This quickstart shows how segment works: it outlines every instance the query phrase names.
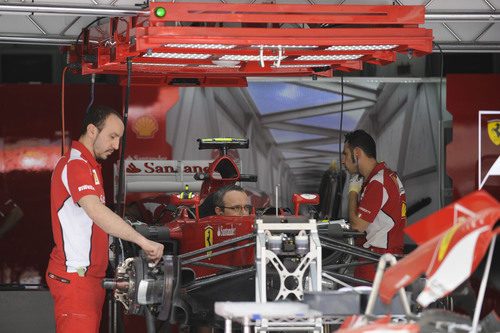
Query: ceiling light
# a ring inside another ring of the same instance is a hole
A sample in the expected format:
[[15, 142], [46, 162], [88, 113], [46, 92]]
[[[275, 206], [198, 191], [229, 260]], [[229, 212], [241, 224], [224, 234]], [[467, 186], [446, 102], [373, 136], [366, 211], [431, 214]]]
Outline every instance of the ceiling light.
[[399, 45], [340, 45], [338, 46], [331, 46], [325, 49], [325, 50], [334, 51], [343, 51], [362, 50], [387, 50], [392, 49], [398, 46]]
[[361, 58], [364, 55], [357, 54], [353, 54], [355, 55], [308, 55], [300, 56], [294, 60], [303, 61], [317, 61], [338, 60], [352, 60]]
[[240, 63], [239, 61], [221, 60], [213, 60], [212, 63], [218, 67], [240, 67], [239, 64]]
[[[279, 57], [277, 56], [269, 56], [249, 55], [224, 55], [218, 60], [225, 60], [246, 61], [257, 61], [261, 60], [266, 61], [275, 61], [279, 59]], [[281, 57], [282, 60], [286, 57]]]
[[185, 66], [188, 64], [176, 64], [158, 63], [144, 63], [134, 62], [134, 65], [147, 66], [178, 66], [183, 67], [181, 66]]
[[199, 65], [196, 67], [205, 68], [240, 68], [240, 66], [238, 65], [227, 65], [225, 66], [213, 65], [201, 64], [203, 65]]
[[[291, 68], [306, 67], [327, 67], [331, 65], [329, 64], [305, 64], [287, 65], [282, 65], [284, 64], [280, 65], [279, 68]], [[276, 65], [272, 65], [271, 67], [275, 67], [278, 68]]]
[[184, 48], [208, 49], [231, 49], [237, 46], [235, 45], [215, 44], [164, 44], [163, 47]]
[[208, 54], [204, 54], [186, 53], [164, 53], [154, 52], [149, 55], [147, 54], [142, 57], [162, 58], [183, 59], [206, 59], [210, 57], [212, 55]]
[[316, 48], [319, 46], [309, 45], [252, 45], [249, 47], [254, 48], [261, 48], [259, 47], [268, 48], [280, 48], [278, 47], [285, 48], [301, 48], [299, 49], [308, 48]]

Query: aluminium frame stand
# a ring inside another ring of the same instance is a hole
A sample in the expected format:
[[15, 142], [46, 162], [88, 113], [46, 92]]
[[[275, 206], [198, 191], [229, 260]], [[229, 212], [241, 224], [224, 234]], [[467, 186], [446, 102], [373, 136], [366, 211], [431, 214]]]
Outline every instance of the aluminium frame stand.
[[[321, 244], [318, 234], [316, 220], [311, 218], [306, 222], [299, 223], [300, 218], [282, 217], [265, 217], [256, 219], [256, 256], [255, 260], [256, 268], [256, 302], [261, 303], [267, 303], [267, 280], [266, 276], [267, 270], [267, 264], [270, 262], [278, 272], [280, 277], [280, 290], [275, 300], [283, 300], [293, 294], [299, 300], [303, 299], [303, 280], [305, 272], [309, 269], [309, 285], [311, 291], [321, 291], [322, 287], [322, 281]], [[308, 237], [308, 250], [306, 255], [302, 257], [298, 266], [293, 272], [289, 272], [279, 257], [272, 251], [268, 249], [272, 235], [278, 233], [294, 232], [300, 234], [303, 230]], [[294, 289], [285, 287], [285, 280], [294, 278], [298, 285]], [[291, 223], [280, 223], [280, 218], [282, 221], [291, 220]]]

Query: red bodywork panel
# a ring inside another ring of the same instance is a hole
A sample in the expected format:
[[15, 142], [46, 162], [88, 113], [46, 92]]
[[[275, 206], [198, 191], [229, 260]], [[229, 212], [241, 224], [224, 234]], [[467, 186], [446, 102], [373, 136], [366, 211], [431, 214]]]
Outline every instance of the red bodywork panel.
[[[237, 237], [249, 234], [254, 231], [254, 224], [255, 216], [230, 217], [217, 215], [204, 218], [197, 221], [192, 219], [180, 219], [166, 224], [170, 229], [181, 230], [181, 236], [179, 244], [180, 254], [187, 253], [205, 247], [219, 243]], [[254, 265], [254, 246], [250, 246], [239, 250], [204, 260], [204, 262], [235, 267], [250, 265]], [[195, 266], [186, 266], [192, 268], [195, 272], [197, 277], [210, 275], [220, 271], [210, 268]], [[251, 242], [249, 239], [238, 244], [239, 245], [245, 244]], [[204, 253], [197, 256], [203, 255], [208, 253]]]
[[[240, 177], [240, 173], [239, 169], [231, 157], [224, 155], [219, 157], [213, 162], [209, 166], [208, 172], [210, 179], [205, 180], [202, 185], [200, 193], [201, 198], [205, 198], [211, 193], [215, 192], [219, 188], [223, 186], [228, 185], [234, 184]], [[217, 168], [219, 164], [223, 164], [225, 163], [231, 165], [236, 172], [233, 178], [217, 179], [217, 173], [215, 169]]]
[[350, 328], [341, 329], [334, 332], [339, 333], [364, 333], [383, 332], [387, 333], [388, 332], [414, 333], [420, 332], [420, 327], [416, 324], [385, 324], [374, 323], [358, 328], [348, 329]]
[[[419, 245], [420, 245], [440, 234], [446, 231], [465, 217], [469, 217], [468, 212], [479, 212], [485, 209], [497, 206], [499, 202], [485, 191], [480, 191], [469, 195], [452, 204], [447, 206], [435, 213], [413, 224], [405, 229], [405, 233], [409, 236]], [[460, 207], [456, 208], [458, 204]]]
[[[500, 232], [500, 228], [493, 229], [500, 217], [500, 204], [485, 192], [476, 192], [430, 216], [427, 221], [438, 221], [442, 218], [447, 218], [456, 223], [451, 228], [421, 245], [415, 250], [385, 272], [380, 289], [380, 298], [388, 304], [397, 290], [408, 285], [416, 278], [425, 273], [428, 282], [422, 294], [430, 292], [430, 283], [440, 288], [441, 297], [452, 291], [462, 282], [471, 275], [485, 254], [491, 240], [494, 236]], [[456, 211], [464, 207], [470, 207], [469, 216], [460, 217], [456, 214], [448, 214], [452, 209]], [[458, 266], [462, 266], [458, 276], [452, 270]], [[449, 269], [448, 276], [446, 270]], [[437, 295], [438, 291], [433, 291]]]
[[299, 216], [299, 209], [300, 205], [306, 204], [311, 205], [318, 205], [320, 200], [319, 194], [294, 194], [292, 198], [294, 204], [295, 212], [295, 216]]
[[366, 319], [363, 315], [353, 315], [346, 318], [341, 325], [339, 330], [335, 331], [335, 333], [365, 333], [372, 332], [372, 333], [379, 332], [396, 332], [413, 333], [417, 333], [421, 330], [418, 325], [413, 323], [396, 324], [390, 322], [391, 320], [390, 316], [386, 316], [376, 320], [370, 323], [365, 325]]

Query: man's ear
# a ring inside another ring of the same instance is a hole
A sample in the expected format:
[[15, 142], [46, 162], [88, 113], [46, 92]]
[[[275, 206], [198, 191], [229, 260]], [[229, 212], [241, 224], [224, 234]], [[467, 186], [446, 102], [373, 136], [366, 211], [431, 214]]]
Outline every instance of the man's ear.
[[87, 133], [93, 138], [95, 138], [98, 132], [98, 128], [93, 124], [89, 124], [87, 127]]
[[362, 153], [362, 151], [359, 147], [355, 147], [353, 150], [353, 154], [355, 159], [360, 157]]
[[215, 209], [216, 216], [217, 215], [222, 215], [222, 209], [220, 207], [216, 206]]

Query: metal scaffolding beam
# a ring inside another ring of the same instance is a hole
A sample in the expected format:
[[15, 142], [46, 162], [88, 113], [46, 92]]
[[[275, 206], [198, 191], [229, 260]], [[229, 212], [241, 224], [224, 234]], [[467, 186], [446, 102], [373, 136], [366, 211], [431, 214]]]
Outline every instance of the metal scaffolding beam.
[[[330, 103], [314, 106], [301, 108], [268, 114], [264, 115], [261, 119], [263, 124], [268, 124], [274, 122], [281, 122], [289, 120], [304, 118], [309, 117], [329, 114], [336, 113], [340, 112], [342, 108], [340, 102], [336, 102], [334, 103]], [[343, 108], [344, 112], [356, 110], [364, 109], [373, 105], [374, 103], [370, 101], [358, 101], [353, 101], [345, 102]]]
[[296, 153], [309, 155], [312, 154], [324, 156], [338, 156], [338, 152], [331, 151], [318, 149], [303, 148], [291, 147], [281, 147], [280, 150], [284, 152], [287, 152]]
[[[371, 101], [376, 101], [377, 97], [377, 91], [375, 90], [365, 88], [348, 84], [344, 84], [344, 95], [358, 99], [366, 100]], [[323, 82], [319, 83], [305, 82], [295, 83], [295, 84], [310, 88], [317, 89], [329, 92], [332, 92], [340, 95], [342, 91], [342, 87], [340, 83], [330, 82], [332, 83], [327, 83]]]
[[0, 43], [17, 44], [43, 45], [71, 45], [75, 43], [77, 36], [46, 35], [26, 34], [20, 35], [18, 34], [14, 35], [0, 34]]
[[127, 7], [93, 6], [92, 7], [86, 6], [75, 6], [51, 4], [16, 3], [0, 3], [0, 14], [36, 14], [59, 15], [64, 15], [69, 16], [73, 15], [80, 16], [100, 16], [113, 17], [136, 16], [142, 13], [149, 13], [149, 10], [145, 10], [141, 8]]
[[318, 146], [338, 143], [338, 137], [328, 137], [326, 138], [303, 140], [286, 142], [277, 144], [277, 148], [281, 149], [292, 148], [297, 148], [314, 146]]
[[429, 12], [425, 14], [425, 22], [437, 22], [441, 23], [446, 22], [485, 22], [500, 21], [500, 13], [480, 12]]
[[[444, 53], [500, 53], [500, 43], [490, 43], [484, 42], [478, 43], [458, 42], [456, 43], [438, 43]], [[435, 47], [433, 51], [435, 52], [439, 52], [439, 48]]]
[[288, 131], [304, 133], [317, 135], [328, 136], [339, 136], [339, 131], [335, 129], [330, 129], [330, 128], [314, 126], [298, 124], [285, 122], [279, 123], [274, 122], [264, 125], [269, 128]]
[[297, 162], [308, 161], [306, 162], [317, 160], [328, 160], [332, 159], [334, 155], [339, 155], [336, 153], [332, 153], [328, 155], [311, 155], [303, 157], [297, 157], [289, 158], [285, 158], [285, 161], [288, 163], [293, 162]]

